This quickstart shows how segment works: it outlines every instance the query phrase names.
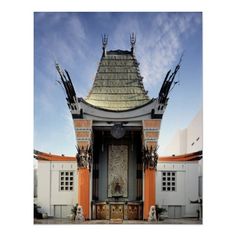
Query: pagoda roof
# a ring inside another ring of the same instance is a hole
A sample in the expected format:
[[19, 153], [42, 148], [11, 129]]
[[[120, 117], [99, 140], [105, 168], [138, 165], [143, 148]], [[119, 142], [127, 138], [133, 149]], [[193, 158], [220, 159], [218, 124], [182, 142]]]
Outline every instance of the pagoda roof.
[[135, 108], [147, 104], [150, 100], [144, 88], [143, 82], [143, 78], [140, 74], [139, 68], [139, 64], [136, 59], [134, 54], [132, 51], [122, 50], [112, 50], [104, 53], [101, 58], [92, 88], [88, 95], [85, 99], [86, 102], [96, 107], [101, 108], [108, 110], [115, 111], [123, 111]]

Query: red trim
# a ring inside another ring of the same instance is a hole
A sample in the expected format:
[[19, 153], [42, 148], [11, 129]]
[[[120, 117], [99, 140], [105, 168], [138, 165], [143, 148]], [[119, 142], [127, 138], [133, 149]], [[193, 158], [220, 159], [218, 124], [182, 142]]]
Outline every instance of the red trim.
[[37, 160], [50, 161], [76, 161], [76, 157], [67, 156], [63, 156], [52, 154], [45, 153], [37, 151], [34, 152], [34, 156]]
[[186, 154], [176, 156], [172, 156], [160, 157], [158, 161], [161, 162], [179, 162], [184, 161], [182, 162], [189, 161], [196, 161], [202, 159], [202, 151], [199, 151], [197, 152]]
[[[182, 155], [175, 156], [171, 156], [159, 157], [158, 163], [159, 162], [180, 162], [193, 161], [197, 161], [201, 159], [202, 159], [202, 151], [200, 151], [196, 152]], [[76, 163], [76, 157], [68, 156], [63, 156], [52, 154], [45, 153], [37, 151], [34, 152], [34, 156], [37, 160], [48, 161], [75, 161]]]

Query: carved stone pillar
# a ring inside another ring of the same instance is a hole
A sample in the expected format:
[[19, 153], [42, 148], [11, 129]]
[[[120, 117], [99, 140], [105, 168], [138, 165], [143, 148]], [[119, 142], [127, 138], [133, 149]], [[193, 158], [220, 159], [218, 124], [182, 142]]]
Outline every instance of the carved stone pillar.
[[74, 119], [74, 124], [76, 136], [77, 144], [77, 151], [78, 151], [76, 156], [78, 169], [78, 203], [81, 207], [82, 206], [85, 219], [89, 219], [90, 213], [89, 215], [90, 207], [90, 173], [92, 161], [92, 120], [76, 119]]
[[156, 186], [156, 170], [158, 159], [157, 150], [158, 144], [157, 146], [158, 140], [161, 120], [159, 119], [152, 119], [150, 120], [144, 120], [143, 123], [143, 155], [144, 177], [144, 203], [143, 218], [147, 220], [148, 219], [149, 211], [151, 206], [156, 204], [156, 197], [155, 199], [156, 190], [155, 192]]

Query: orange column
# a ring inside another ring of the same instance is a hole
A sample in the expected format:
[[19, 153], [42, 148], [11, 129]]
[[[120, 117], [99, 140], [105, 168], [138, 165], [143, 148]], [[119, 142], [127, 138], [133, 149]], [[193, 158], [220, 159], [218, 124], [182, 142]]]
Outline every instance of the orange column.
[[90, 152], [90, 149], [92, 145], [92, 120], [78, 119], [74, 119], [74, 124], [77, 143], [78, 151], [77, 157], [78, 171], [78, 205], [82, 206], [85, 219], [89, 219], [90, 205], [90, 162], [89, 158], [93, 158]]
[[152, 205], [155, 205], [155, 169], [151, 169], [147, 168], [144, 173], [144, 219], [146, 219], [147, 221], [148, 217], [150, 208]]
[[146, 221], [147, 220], [149, 215], [150, 207], [156, 204], [156, 197], [155, 199], [156, 193], [155, 189], [156, 187], [156, 168], [158, 156], [156, 152], [159, 135], [161, 120], [159, 119], [151, 119], [149, 120], [143, 120], [143, 145], [144, 149], [145, 149], [143, 158], [144, 160], [144, 202], [143, 217]]
[[85, 219], [89, 219], [89, 212], [90, 204], [89, 200], [90, 194], [90, 176], [89, 169], [85, 168], [82, 168], [78, 169], [78, 204], [83, 207], [83, 212]]

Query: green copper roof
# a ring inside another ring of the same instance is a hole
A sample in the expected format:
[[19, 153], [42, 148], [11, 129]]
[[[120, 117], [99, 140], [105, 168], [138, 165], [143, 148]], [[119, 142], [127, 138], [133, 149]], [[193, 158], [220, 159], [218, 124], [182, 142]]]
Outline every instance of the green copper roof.
[[139, 64], [134, 55], [129, 51], [118, 50], [114, 51], [107, 51], [105, 55], [102, 56], [91, 91], [85, 100], [89, 103], [95, 106], [106, 109], [111, 110], [126, 110], [134, 108], [145, 104], [150, 101], [149, 97], [148, 97], [143, 85], [142, 78], [139, 71]]

